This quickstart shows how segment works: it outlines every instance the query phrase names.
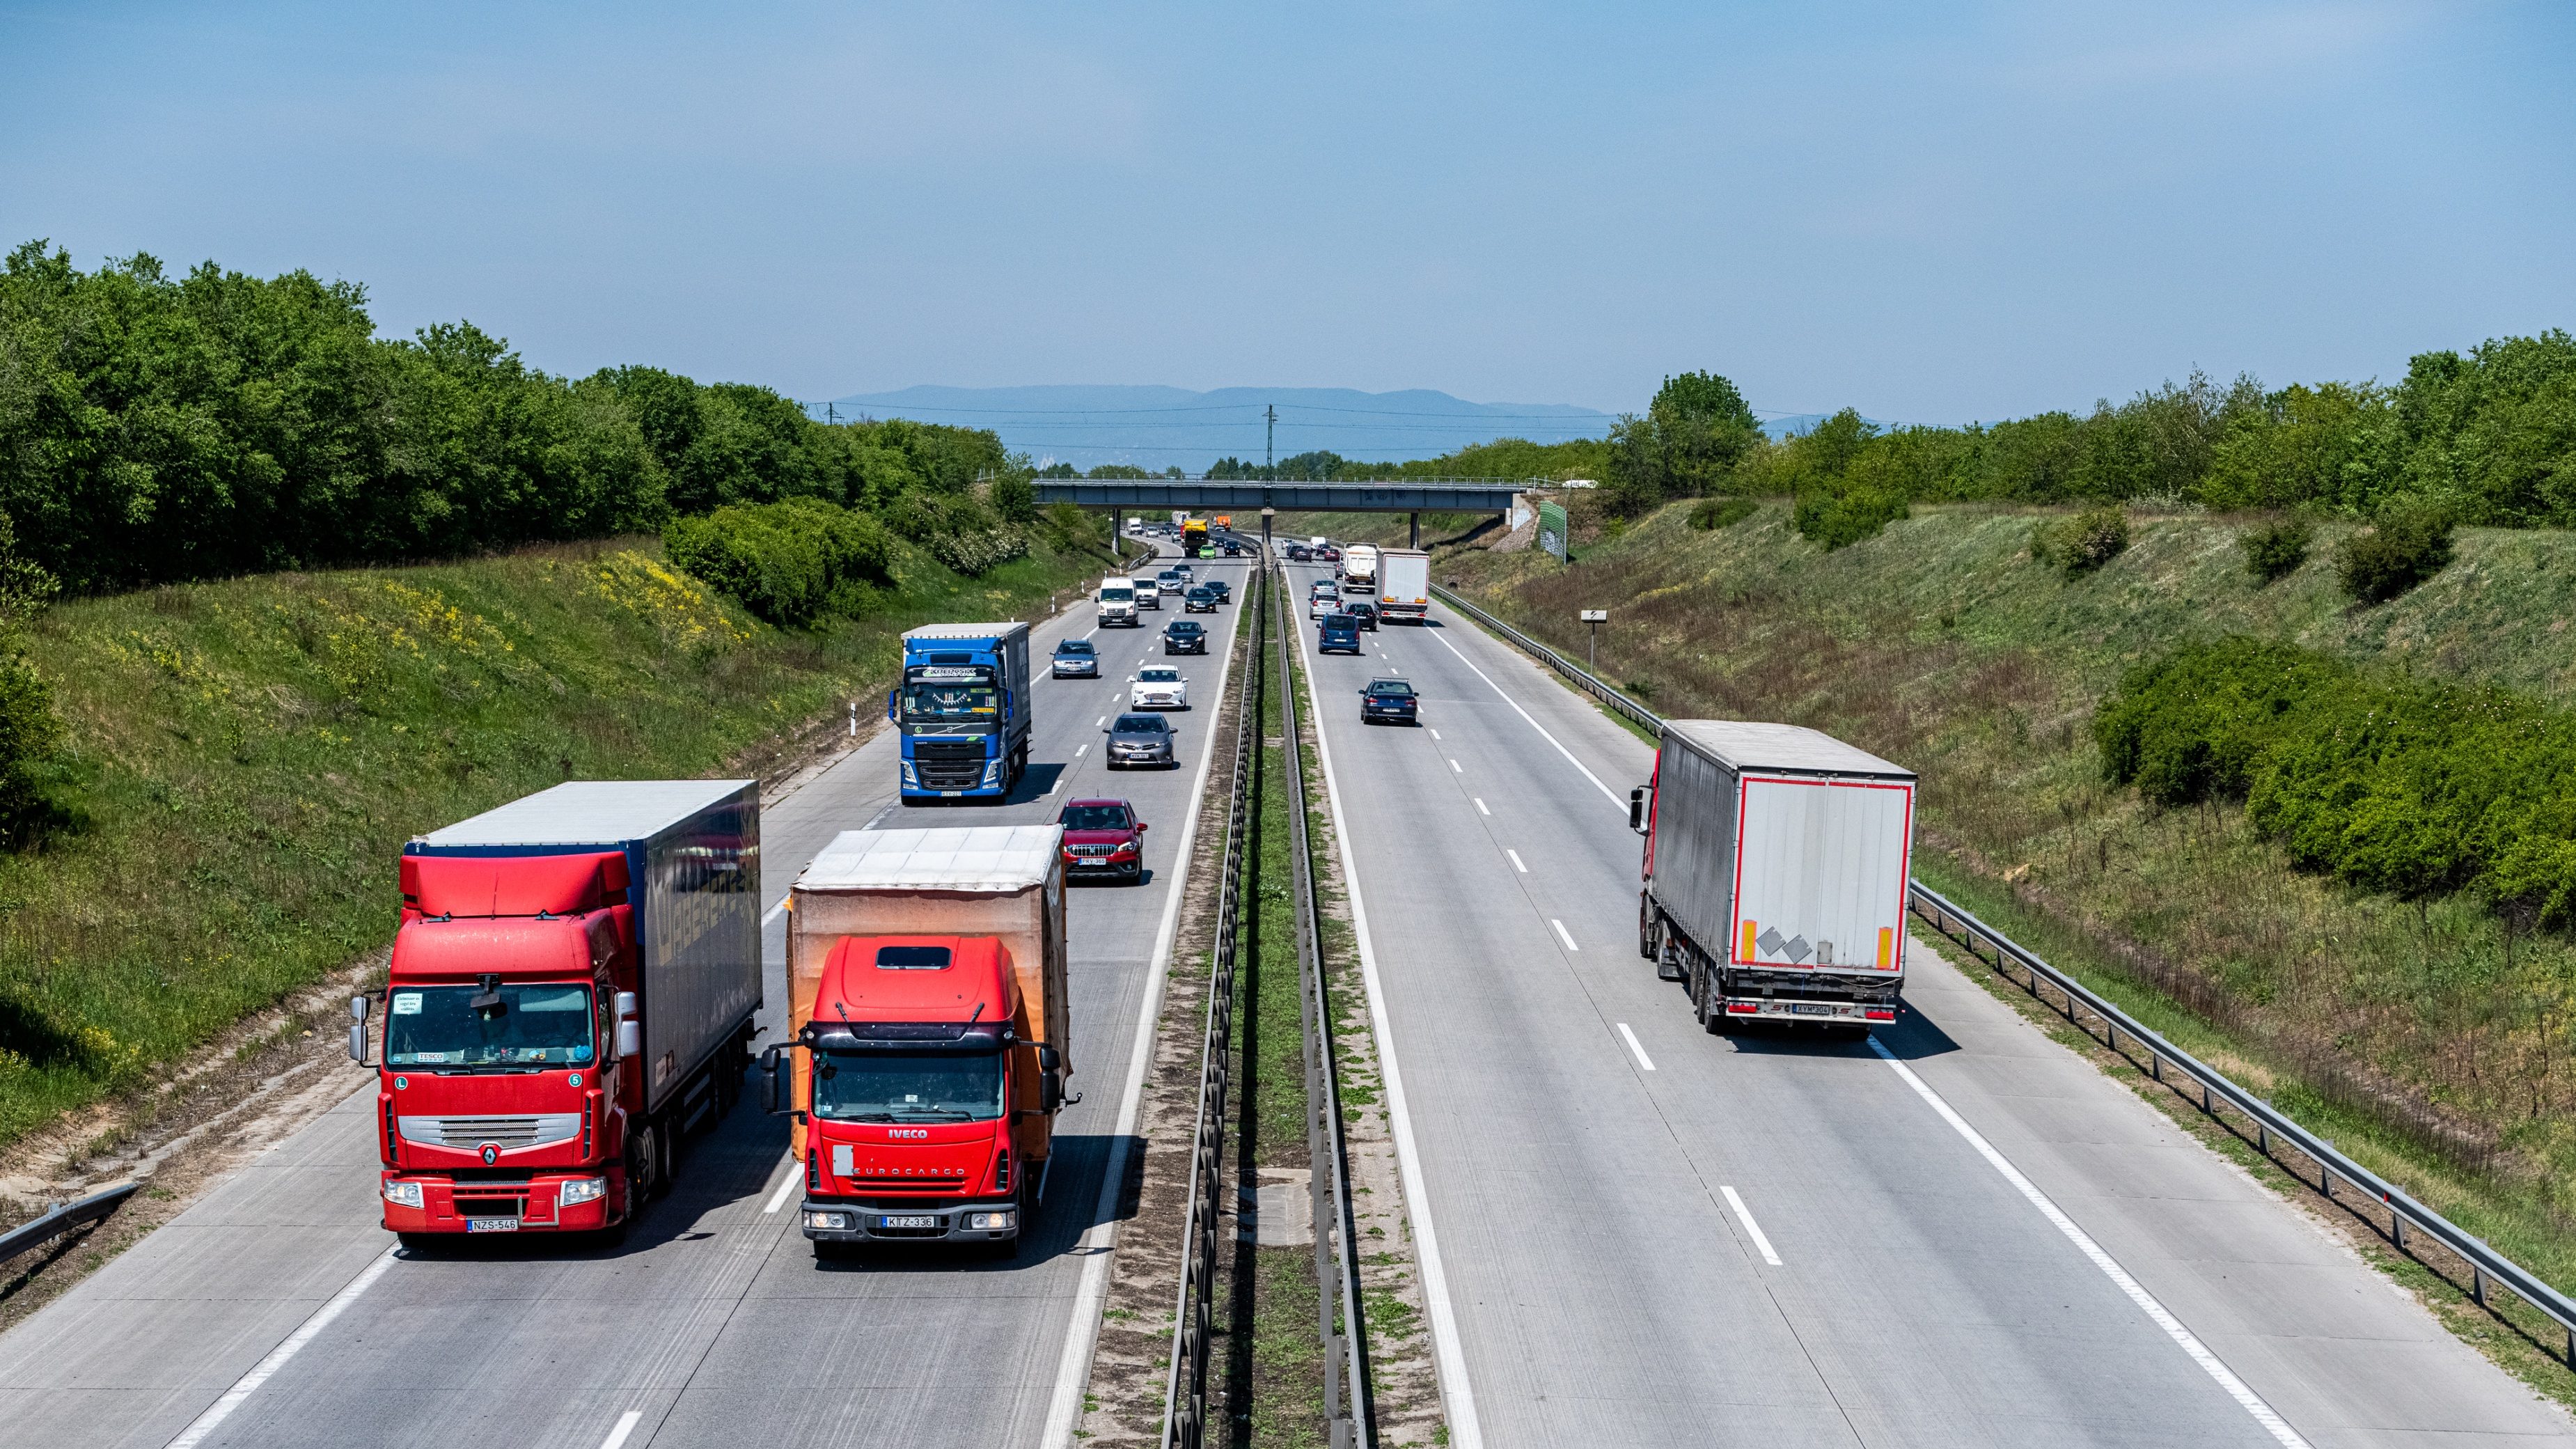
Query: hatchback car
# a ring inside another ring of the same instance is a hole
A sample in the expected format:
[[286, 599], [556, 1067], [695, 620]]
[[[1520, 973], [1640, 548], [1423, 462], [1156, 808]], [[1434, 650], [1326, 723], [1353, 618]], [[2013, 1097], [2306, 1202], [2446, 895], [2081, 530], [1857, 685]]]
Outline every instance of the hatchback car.
[[1057, 823], [1063, 827], [1062, 858], [1068, 878], [1107, 875], [1133, 883], [1143, 880], [1142, 838], [1147, 828], [1126, 800], [1103, 798], [1070, 800], [1061, 812]]
[[1364, 723], [1394, 722], [1418, 723], [1418, 697], [1409, 682], [1400, 678], [1373, 678], [1360, 693], [1363, 703], [1362, 715]]
[[1218, 594], [1211, 586], [1202, 584], [1192, 587], [1183, 595], [1184, 611], [1214, 613], [1218, 607]]
[[1308, 608], [1310, 618], [1319, 620], [1329, 615], [1342, 612], [1340, 601], [1337, 594], [1329, 595], [1320, 593], [1311, 596]]
[[1188, 683], [1175, 667], [1167, 666], [1144, 666], [1131, 680], [1131, 710], [1160, 709], [1188, 709]]
[[1106, 764], [1111, 770], [1149, 764], [1168, 768], [1176, 765], [1175, 737], [1169, 721], [1158, 715], [1145, 713], [1125, 713], [1116, 717], [1104, 730], [1109, 737]]
[[1307, 546], [1300, 544], [1288, 544], [1285, 550], [1287, 560], [1291, 562], [1310, 562], [1312, 557], [1311, 551]]
[[1098, 657], [1093, 643], [1087, 639], [1069, 638], [1060, 642], [1052, 655], [1052, 675], [1056, 678], [1098, 678], [1100, 674]]
[[1377, 631], [1379, 623], [1378, 613], [1375, 604], [1365, 601], [1350, 601], [1344, 607], [1353, 617], [1358, 628], [1372, 632]]
[[1314, 551], [1314, 557], [1317, 562], [1339, 563], [1342, 559], [1342, 553], [1338, 547], [1327, 545]]
[[1184, 562], [1174, 565], [1171, 571], [1179, 576], [1185, 582], [1195, 582], [1195, 571], [1193, 566], [1188, 563]]
[[1242, 545], [1230, 539], [1223, 544], [1223, 552], [1226, 557], [1238, 557], [1242, 552]]
[[1161, 594], [1178, 594], [1182, 592], [1186, 584], [1178, 570], [1166, 569], [1159, 573], [1156, 580], [1157, 592]]
[[1195, 621], [1184, 619], [1170, 622], [1163, 631], [1163, 648], [1166, 655], [1186, 653], [1204, 655], [1208, 652], [1208, 638], [1204, 627]]
[[1324, 616], [1319, 623], [1318, 653], [1346, 652], [1356, 655], [1362, 652], [1355, 619], [1346, 612], [1333, 612]]
[[1230, 603], [1231, 597], [1230, 583], [1222, 578], [1216, 578], [1208, 581], [1201, 586], [1212, 591], [1219, 603]]

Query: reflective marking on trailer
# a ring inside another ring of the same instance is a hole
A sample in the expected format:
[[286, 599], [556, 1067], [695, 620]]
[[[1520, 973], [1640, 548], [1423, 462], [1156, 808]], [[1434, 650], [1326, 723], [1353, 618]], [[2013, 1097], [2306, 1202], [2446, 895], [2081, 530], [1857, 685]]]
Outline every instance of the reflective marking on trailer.
[[1579, 948], [1561, 921], [1551, 918], [1550, 923], [1568, 951], [1578, 951]]
[[1628, 1023], [1621, 1022], [1614, 1025], [1637, 1060], [1642, 1069], [1649, 1072], [1657, 1070]]
[[1528, 869], [1515, 850], [1506, 847], [1506, 854], [1519, 873], [1528, 873]]
[[621, 1415], [608, 1435], [602, 1442], [601, 1449], [621, 1449], [640, 1421], [642, 1414], [640, 1410], [628, 1410]]
[[1480, 797], [1471, 797], [1476, 806], [1482, 814], [1490, 817], [1492, 813]]
[[1734, 1187], [1722, 1185], [1720, 1190], [1765, 1261], [1772, 1266], [1782, 1266], [1782, 1261]]

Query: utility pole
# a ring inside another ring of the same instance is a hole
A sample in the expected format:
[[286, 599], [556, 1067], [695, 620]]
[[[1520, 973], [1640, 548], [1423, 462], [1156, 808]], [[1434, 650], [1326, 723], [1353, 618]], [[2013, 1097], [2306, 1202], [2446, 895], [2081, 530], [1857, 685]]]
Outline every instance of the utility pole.
[[1265, 440], [1265, 477], [1275, 480], [1275, 431], [1276, 415], [1275, 404], [1265, 408], [1266, 419]]

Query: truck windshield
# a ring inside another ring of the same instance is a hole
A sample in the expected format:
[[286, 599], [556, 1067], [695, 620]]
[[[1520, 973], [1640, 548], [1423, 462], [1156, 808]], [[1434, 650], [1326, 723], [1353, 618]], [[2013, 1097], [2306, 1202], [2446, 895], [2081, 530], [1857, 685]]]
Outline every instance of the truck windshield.
[[591, 988], [586, 985], [551, 984], [503, 985], [479, 1008], [475, 1004], [483, 989], [470, 985], [396, 989], [390, 993], [385, 1061], [388, 1066], [469, 1066], [575, 1064], [588, 1062], [594, 1056]]
[[997, 712], [997, 691], [988, 683], [917, 682], [906, 685], [902, 694], [904, 723], [946, 723], [990, 720]]
[[990, 1121], [1002, 1116], [1003, 1056], [999, 1052], [949, 1055], [913, 1053], [879, 1054], [849, 1051], [817, 1051], [813, 1076], [813, 1112], [826, 1120], [914, 1122], [933, 1121]]

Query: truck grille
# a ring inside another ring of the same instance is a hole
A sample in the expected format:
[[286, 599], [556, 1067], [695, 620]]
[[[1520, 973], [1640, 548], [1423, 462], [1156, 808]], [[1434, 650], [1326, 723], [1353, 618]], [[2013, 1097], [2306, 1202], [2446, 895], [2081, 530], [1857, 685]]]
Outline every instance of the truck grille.
[[913, 759], [920, 786], [930, 789], [955, 789], [974, 788], [981, 784], [987, 759], [983, 737], [962, 740], [916, 739], [913, 743]]
[[961, 1192], [967, 1180], [963, 1172], [954, 1174], [929, 1176], [920, 1175], [910, 1176], [867, 1174], [853, 1175], [845, 1180], [855, 1189], [873, 1192]]
[[404, 1116], [397, 1119], [398, 1133], [404, 1141], [432, 1146], [471, 1150], [488, 1143], [507, 1151], [574, 1140], [582, 1131], [582, 1113], [512, 1115], [487, 1115], [442, 1117]]
[[457, 1216], [469, 1218], [526, 1218], [527, 1197], [524, 1185], [497, 1189], [473, 1189], [460, 1184], [452, 1193]]

